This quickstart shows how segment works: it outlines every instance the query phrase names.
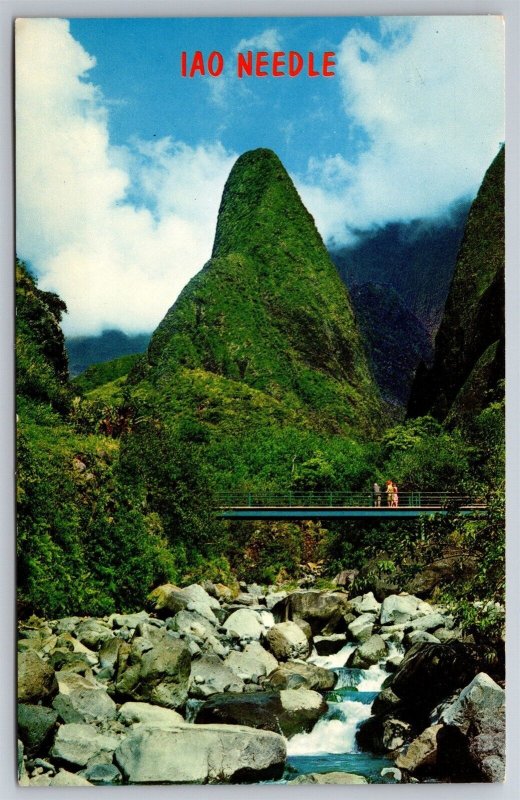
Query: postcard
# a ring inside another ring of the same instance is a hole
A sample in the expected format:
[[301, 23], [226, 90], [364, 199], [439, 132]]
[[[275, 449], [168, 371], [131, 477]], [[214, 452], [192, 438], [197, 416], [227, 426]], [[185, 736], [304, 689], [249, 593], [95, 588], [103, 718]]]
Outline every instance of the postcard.
[[20, 18], [15, 23], [18, 736], [18, 782], [28, 787], [152, 784], [366, 784], [499, 783], [505, 780], [504, 267], [504, 20], [494, 15], [438, 16], [223, 18]]

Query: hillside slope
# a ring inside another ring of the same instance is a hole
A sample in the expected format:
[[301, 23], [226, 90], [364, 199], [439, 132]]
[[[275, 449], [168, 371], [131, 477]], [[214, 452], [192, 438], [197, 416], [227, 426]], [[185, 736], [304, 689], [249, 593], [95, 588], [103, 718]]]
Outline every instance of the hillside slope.
[[504, 180], [505, 152], [503, 146], [487, 171], [469, 214], [442, 320], [435, 342], [434, 362], [431, 368], [420, 365], [413, 385], [408, 410], [409, 416], [432, 415], [441, 420], [455, 420], [470, 412], [477, 412], [494, 399], [499, 382], [505, 377], [504, 348], [505, 327], [504, 290], [505, 253], [504, 244]]

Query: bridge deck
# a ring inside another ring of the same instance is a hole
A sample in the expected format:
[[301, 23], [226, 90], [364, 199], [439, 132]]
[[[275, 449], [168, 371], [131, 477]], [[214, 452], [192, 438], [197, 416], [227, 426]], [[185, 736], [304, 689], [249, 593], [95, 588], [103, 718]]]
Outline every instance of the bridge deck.
[[[274, 520], [303, 519], [372, 518], [380, 520], [397, 519], [409, 519], [431, 514], [442, 515], [449, 513], [450, 509], [439, 505], [429, 505], [427, 506], [404, 506], [395, 508], [384, 506], [377, 507], [359, 506], [245, 506], [222, 507], [219, 510], [219, 517], [226, 519], [251, 519], [256, 520], [269, 519]], [[462, 506], [450, 510], [466, 515], [477, 515], [485, 512], [486, 506], [482, 504]]]
[[297, 519], [371, 518], [380, 520], [398, 518], [404, 519], [434, 514], [446, 514], [453, 511], [467, 515], [481, 514], [486, 508], [485, 503], [479, 498], [447, 492], [422, 492], [415, 491], [399, 493], [398, 506], [389, 505], [384, 492], [377, 494], [370, 492], [288, 492], [284, 494], [268, 493], [220, 493], [216, 498], [220, 517], [227, 519], [270, 519], [274, 520]]

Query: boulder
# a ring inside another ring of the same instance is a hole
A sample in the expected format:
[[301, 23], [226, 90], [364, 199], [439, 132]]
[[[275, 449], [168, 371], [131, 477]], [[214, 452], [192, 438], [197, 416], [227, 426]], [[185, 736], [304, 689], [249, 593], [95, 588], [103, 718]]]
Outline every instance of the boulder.
[[349, 657], [346, 666], [355, 668], [366, 669], [384, 659], [387, 653], [387, 647], [385, 641], [378, 634], [372, 636], [352, 653]]
[[25, 747], [26, 752], [29, 756], [33, 756], [39, 752], [43, 751], [52, 738], [58, 717], [56, 711], [39, 705], [25, 704], [18, 704], [17, 711], [17, 719], [19, 736]]
[[59, 619], [54, 623], [53, 628], [54, 631], [59, 634], [62, 633], [73, 633], [76, 627], [80, 624], [82, 620], [80, 617], [75, 616], [73, 617], [68, 617]]
[[472, 762], [486, 782], [496, 783], [505, 781], [505, 705], [495, 709], [488, 709], [475, 721], [469, 736], [469, 755]]
[[269, 674], [264, 682], [266, 688], [276, 689], [303, 688], [324, 692], [332, 690], [337, 682], [337, 674], [322, 667], [307, 662], [293, 661], [288, 661], [278, 666], [276, 670]]
[[233, 612], [223, 623], [223, 627], [229, 636], [236, 639], [249, 641], [260, 640], [264, 630], [259, 614], [255, 611], [248, 608], [244, 608]]
[[186, 608], [189, 601], [187, 597], [183, 595], [180, 589], [172, 584], [164, 584], [153, 590], [148, 596], [146, 602], [146, 607], [155, 614], [163, 618], [171, 617], [181, 610]]
[[265, 599], [267, 608], [270, 610], [274, 609], [279, 603], [287, 598], [288, 594], [286, 591], [279, 591], [275, 592], [268, 592]]
[[189, 692], [190, 696], [203, 699], [217, 693], [222, 693], [227, 691], [236, 692], [242, 692], [244, 688], [244, 683], [242, 678], [216, 655], [207, 655], [192, 662], [192, 669]]
[[354, 598], [349, 601], [353, 609], [360, 615], [364, 613], [373, 613], [377, 616], [379, 615], [381, 608], [381, 604], [375, 598], [373, 592], [370, 592]]
[[102, 669], [109, 668], [110, 670], [114, 670], [117, 663], [118, 656], [121, 640], [116, 637], [108, 640], [103, 643], [99, 652], [99, 663]]
[[114, 764], [94, 764], [76, 774], [79, 777], [83, 778], [93, 785], [116, 785], [121, 783], [122, 777], [121, 773]]
[[58, 687], [54, 670], [33, 651], [28, 651], [18, 655], [18, 700], [22, 703], [33, 703], [38, 701], [49, 702], [58, 691]]
[[72, 651], [59, 649], [54, 651], [50, 656], [47, 663], [57, 671], [64, 670], [77, 673], [81, 675], [92, 676], [92, 667], [86, 655], [81, 653], [76, 653]]
[[357, 774], [341, 772], [331, 772], [329, 773], [309, 773], [300, 775], [293, 779], [286, 782], [290, 785], [315, 784], [322, 784], [347, 785], [368, 784], [367, 778]]
[[327, 636], [316, 636], [313, 640], [318, 655], [330, 655], [338, 652], [347, 642], [346, 634], [342, 633], [334, 634]]
[[52, 705], [62, 721], [66, 723], [72, 723], [91, 722], [115, 719], [116, 715], [116, 705], [105, 689], [93, 679], [84, 677], [74, 673], [58, 672], [57, 676], [60, 691], [53, 701]]
[[48, 785], [52, 787], [83, 786], [93, 786], [92, 782], [88, 780], [85, 776], [62, 769], [60, 769], [56, 775], [51, 778]]
[[181, 783], [191, 784], [275, 780], [282, 776], [286, 757], [286, 746], [283, 737], [275, 733], [238, 726], [216, 725], [185, 725], [175, 730], [141, 729], [129, 734], [116, 751], [115, 756], [116, 762], [127, 780], [132, 783]]
[[102, 763], [111, 763], [114, 752], [119, 742], [117, 736], [99, 733], [93, 725], [71, 723], [62, 725], [58, 729], [50, 755], [54, 758], [69, 765], [83, 767], [91, 762]]
[[224, 664], [238, 677], [243, 681], [248, 682], [258, 683], [260, 678], [267, 675], [277, 669], [278, 663], [275, 657], [261, 646], [258, 642], [252, 642], [245, 647], [244, 651], [240, 652], [236, 651], [231, 651], [225, 660]]
[[390, 678], [388, 684], [405, 705], [417, 715], [417, 719], [424, 717], [442, 700], [452, 693], [455, 689], [464, 686], [475, 674], [477, 670], [475, 660], [470, 650], [460, 642], [448, 643], [423, 643], [414, 645], [406, 654], [398, 669]]
[[427, 728], [415, 739], [410, 744], [405, 752], [400, 754], [396, 760], [396, 766], [412, 774], [434, 774], [437, 763], [437, 735], [442, 726], [440, 725], [434, 725]]
[[461, 732], [466, 734], [472, 724], [476, 722], [488, 712], [494, 712], [505, 705], [505, 691], [485, 673], [479, 673], [461, 692], [457, 699], [441, 713], [440, 722], [457, 727]]
[[327, 704], [319, 693], [306, 689], [284, 689], [280, 692], [251, 692], [246, 694], [226, 693], [212, 696], [198, 711], [195, 721], [198, 724], [214, 723], [236, 725], [245, 725], [255, 728], [283, 733], [287, 737], [306, 731], [310, 731], [318, 719], [327, 709]]
[[181, 610], [172, 618], [168, 618], [166, 626], [168, 630], [173, 630], [185, 635], [193, 635], [203, 639], [215, 633], [215, 626], [218, 622], [215, 616], [212, 614], [214, 621], [213, 623], [205, 616], [194, 610]]
[[117, 675], [115, 684], [117, 692], [122, 699], [127, 699], [148, 702], [169, 708], [177, 708], [183, 705], [187, 699], [191, 665], [190, 649], [179, 639], [165, 639], [152, 646], [145, 640], [139, 637], [135, 639], [127, 652], [122, 646], [119, 653]]
[[362, 642], [367, 641], [372, 635], [373, 630], [376, 617], [375, 614], [365, 613], [361, 615], [348, 625], [348, 630], [353, 639]]
[[390, 595], [384, 599], [382, 603], [380, 620], [382, 625], [391, 624], [399, 624], [408, 622], [422, 616], [429, 614], [434, 613], [434, 609], [428, 604], [414, 596], [403, 593], [399, 595]]
[[266, 639], [273, 654], [278, 661], [285, 661], [300, 658], [306, 659], [310, 653], [309, 643], [304, 633], [298, 625], [294, 622], [292, 621], [275, 624], [267, 633]]
[[114, 633], [108, 626], [93, 619], [85, 619], [76, 627], [75, 634], [77, 640], [90, 649], [95, 651], [99, 650], [102, 644], [113, 637]]
[[183, 717], [176, 711], [147, 703], [135, 702], [128, 702], [121, 705], [118, 712], [117, 719], [125, 725], [140, 724], [156, 724], [162, 726], [177, 726], [184, 722]]
[[113, 629], [127, 628], [133, 630], [137, 627], [138, 624], [149, 619], [149, 615], [145, 610], [131, 614], [113, 614], [109, 616], [108, 623]]
[[449, 625], [453, 625], [453, 618], [444, 616], [438, 612], [434, 612], [412, 620], [406, 627], [416, 631], [425, 631], [432, 632], [441, 627]]
[[343, 620], [343, 615], [351, 610], [347, 593], [339, 591], [334, 592], [326, 591], [306, 591], [293, 593], [278, 603], [273, 608], [273, 612], [276, 619], [282, 621], [296, 620], [300, 619], [310, 623], [313, 635], [325, 633], [324, 628], [329, 625], [327, 633], [333, 633]]
[[403, 642], [404, 642], [405, 647], [409, 648], [416, 644], [423, 643], [440, 643], [440, 640], [436, 636], [425, 631], [417, 630], [413, 630], [409, 633], [405, 634]]
[[[363, 721], [356, 732], [356, 741], [360, 749], [382, 754], [387, 754], [401, 747], [413, 739], [413, 729], [411, 724], [407, 721], [390, 713], [384, 716], [378, 716], [374, 715]], [[400, 709], [396, 709], [396, 713], [400, 715]]]

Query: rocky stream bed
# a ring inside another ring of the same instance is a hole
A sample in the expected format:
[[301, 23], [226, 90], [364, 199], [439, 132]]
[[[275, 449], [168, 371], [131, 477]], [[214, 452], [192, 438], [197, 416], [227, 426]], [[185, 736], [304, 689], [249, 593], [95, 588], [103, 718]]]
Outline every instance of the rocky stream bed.
[[18, 775], [21, 786], [62, 786], [167, 783], [232, 783], [245, 782], [334, 783], [466, 781], [502, 781], [504, 776], [505, 690], [482, 670], [471, 643], [464, 638], [448, 612], [407, 594], [391, 595], [378, 602], [372, 593], [350, 599], [345, 591], [277, 591], [275, 587], [244, 586], [238, 595], [225, 586], [208, 583], [179, 588], [168, 584], [152, 591], [147, 610], [100, 619], [72, 617], [55, 620], [30, 619], [20, 624], [18, 650]]

